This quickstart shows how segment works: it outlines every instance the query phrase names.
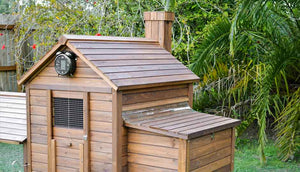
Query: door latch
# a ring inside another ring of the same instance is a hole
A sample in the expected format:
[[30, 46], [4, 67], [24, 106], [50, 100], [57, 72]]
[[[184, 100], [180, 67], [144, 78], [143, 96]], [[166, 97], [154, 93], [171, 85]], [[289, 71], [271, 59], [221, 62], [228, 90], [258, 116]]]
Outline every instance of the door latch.
[[87, 135], [84, 135], [83, 138], [84, 141], [87, 141], [88, 137]]

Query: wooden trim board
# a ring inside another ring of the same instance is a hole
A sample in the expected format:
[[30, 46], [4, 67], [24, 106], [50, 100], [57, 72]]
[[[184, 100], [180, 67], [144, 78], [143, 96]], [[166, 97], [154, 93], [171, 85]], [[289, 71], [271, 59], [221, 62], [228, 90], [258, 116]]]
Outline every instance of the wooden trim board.
[[30, 98], [30, 92], [29, 85], [27, 85], [26, 88], [26, 102], [27, 124], [27, 171], [31, 172], [32, 171], [32, 167], [31, 150], [31, 121]]
[[83, 148], [84, 150], [83, 155], [83, 163], [84, 167], [83, 171], [86, 172], [90, 171], [90, 147], [89, 143], [90, 137], [89, 138], [90, 128], [90, 119], [89, 108], [90, 110], [89, 101], [89, 93], [87, 92], [85, 92], [83, 96], [84, 108], [83, 106], [84, 116], [84, 141]]
[[193, 108], [193, 83], [192, 83], [188, 85], [188, 90], [189, 104], [190, 107]]
[[113, 161], [113, 172], [121, 172], [122, 170], [122, 129], [123, 125], [122, 112], [122, 92], [121, 92], [114, 90], [113, 89], [112, 101], [113, 105], [112, 106], [112, 123], [113, 145], [113, 151], [112, 149], [113, 155], [112, 154]]
[[179, 149], [178, 153], [179, 151], [178, 160], [178, 171], [183, 172], [189, 172], [189, 168], [190, 164], [189, 166], [190, 161], [189, 154], [189, 140], [181, 139], [179, 139]]
[[57, 171], [56, 170], [56, 141], [57, 140], [53, 139], [51, 141], [51, 157], [50, 162], [51, 160], [51, 165], [52, 167], [51, 168], [53, 172]]
[[52, 135], [53, 137], [52, 128], [52, 92], [51, 90], [47, 90], [47, 131], [48, 153], [48, 171], [51, 172], [56, 170], [54, 168], [53, 170], [52, 159], [53, 158], [52, 151]]
[[59, 39], [58, 43], [59, 42], [61, 44], [67, 44], [68, 41], [105, 41], [122, 42], [143, 42], [156, 43], [157, 41], [150, 39], [146, 38], [130, 37], [122, 37], [104, 36], [97, 36], [79, 35], [62, 35]]

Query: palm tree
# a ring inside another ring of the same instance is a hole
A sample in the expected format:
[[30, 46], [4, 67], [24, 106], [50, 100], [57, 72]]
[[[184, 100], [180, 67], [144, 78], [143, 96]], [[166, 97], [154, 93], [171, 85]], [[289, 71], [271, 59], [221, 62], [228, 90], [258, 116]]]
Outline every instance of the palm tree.
[[279, 146], [282, 160], [286, 160], [292, 157], [299, 147], [300, 114], [299, 109], [299, 89], [300, 35], [299, 14], [298, 12], [300, 3], [295, 0], [279, 0], [275, 1], [267, 0], [239, 0], [236, 5], [235, 12], [232, 18], [223, 17], [208, 25], [205, 29], [206, 33], [201, 43], [201, 48], [198, 52], [198, 56], [193, 59], [191, 69], [203, 79], [198, 90], [200, 96], [196, 97], [196, 103], [203, 101], [203, 93], [210, 92], [218, 92], [214, 98], [218, 105], [220, 114], [236, 117], [243, 119], [242, 126], [239, 128], [240, 132], [256, 120], [259, 127], [258, 134], [259, 148], [261, 164], [266, 164], [264, 149], [267, 138], [265, 133], [268, 118], [272, 117], [276, 118], [277, 144]]

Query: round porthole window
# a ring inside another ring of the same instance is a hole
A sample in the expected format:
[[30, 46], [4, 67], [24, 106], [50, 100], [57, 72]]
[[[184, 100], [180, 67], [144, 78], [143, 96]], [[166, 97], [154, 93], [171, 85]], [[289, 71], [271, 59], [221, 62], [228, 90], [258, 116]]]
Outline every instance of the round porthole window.
[[56, 53], [55, 64], [55, 71], [59, 74], [57, 75], [66, 76], [70, 76], [74, 74], [76, 67], [76, 65], [75, 54], [71, 52], [58, 52]]

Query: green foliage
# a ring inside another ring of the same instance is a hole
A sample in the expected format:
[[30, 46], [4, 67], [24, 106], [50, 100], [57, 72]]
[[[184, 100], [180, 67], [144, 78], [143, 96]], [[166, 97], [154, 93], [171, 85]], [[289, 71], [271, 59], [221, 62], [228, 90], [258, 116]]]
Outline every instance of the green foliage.
[[10, 2], [6, 0], [0, 0], [0, 14], [9, 14], [10, 13], [10, 9], [12, 2]]
[[288, 102], [277, 119], [278, 125], [276, 125], [276, 128], [278, 132], [277, 134], [277, 138], [276, 143], [279, 147], [280, 156], [282, 160], [294, 159], [295, 152], [299, 152], [300, 146], [300, 88], [298, 88], [298, 90], [290, 97]]
[[[73, 34], [94, 35], [98, 32], [104, 36], [129, 36], [144, 37], [143, 12], [163, 10], [175, 12], [176, 19], [173, 25], [173, 32], [172, 53], [183, 63], [190, 66], [193, 71], [200, 76], [201, 80], [195, 94], [195, 109], [202, 111], [241, 119], [242, 123], [238, 128], [239, 135], [254, 121], [258, 121], [259, 130], [258, 134], [260, 155], [262, 164], [265, 164], [266, 127], [269, 118], [275, 118], [278, 134], [277, 144], [282, 150], [281, 156], [283, 160], [290, 158], [299, 150], [297, 146], [300, 141], [295, 138], [298, 126], [289, 119], [299, 120], [295, 106], [290, 102], [297, 102], [295, 94], [299, 86], [299, 40], [299, 3], [295, 0], [276, 1], [262, 0], [249, 1], [245, 0], [205, 0], [201, 1], [171, 0], [157, 1], [153, 0], [125, 1], [99, 0], [95, 1], [63, 0], [57, 1], [52, 0], [38, 1], [30, 0], [16, 6], [16, 10], [21, 16], [16, 28], [15, 43], [16, 41], [15, 54], [20, 65], [29, 67], [37, 61], [57, 42], [57, 38], [63, 34]], [[24, 46], [31, 51], [27, 55], [23, 53]], [[284, 131], [288, 126], [292, 126], [286, 135]], [[33, 42], [38, 46], [35, 50], [31, 48]], [[292, 142], [291, 146], [286, 144]]]
[[[58, 1], [49, 0], [41, 1], [37, 1], [31, 0], [18, 6], [18, 13], [22, 14], [16, 29], [16, 54], [18, 61], [22, 66], [30, 66], [42, 57], [56, 42], [57, 38], [63, 34], [75, 34], [94, 35], [99, 32], [104, 36], [129, 36], [144, 37], [143, 11], [156, 11], [163, 10], [167, 8], [175, 12], [176, 19], [173, 25], [173, 43], [172, 50], [174, 55], [185, 64], [189, 64], [191, 59], [195, 56], [195, 50], [199, 48], [198, 42], [201, 41], [203, 32], [202, 30], [207, 23], [223, 15], [228, 15], [232, 13], [231, 8], [235, 2], [232, 0], [227, 0], [221, 1], [217, 0], [209, 1], [191, 1], [179, 0], [176, 2], [173, 0], [152, 1], [143, 0], [135, 1], [131, 0], [127, 1], [109, 1], [105, 0], [89, 1], [70, 0]], [[31, 52], [25, 55], [22, 53], [25, 45]], [[37, 44], [37, 49], [33, 50], [31, 47], [33, 43]], [[30, 44], [26, 45], [26, 40], [32, 40]], [[26, 71], [27, 67], [23, 69]]]
[[[300, 47], [299, 41], [300, 35], [298, 22], [294, 19], [300, 17], [290, 11], [297, 11], [300, 5], [293, 1], [287, 2], [279, 1], [273, 4], [273, 1], [263, 0], [250, 1], [242, 0], [236, 4], [235, 12], [232, 16], [226, 17], [224, 16], [206, 26], [205, 31], [204, 38], [190, 68], [202, 78], [202, 80], [197, 91], [195, 106], [200, 110], [209, 112], [209, 108], [214, 110], [221, 115], [234, 117], [242, 119], [242, 125], [239, 126], [238, 131], [240, 133], [244, 130], [257, 118], [259, 129], [258, 136], [261, 165], [266, 163], [265, 153], [264, 149], [266, 144], [266, 134], [265, 132], [268, 118], [278, 118], [282, 120], [287, 120], [288, 126], [292, 125], [290, 120], [286, 118], [280, 118], [282, 109], [289, 104], [289, 100], [281, 101], [291, 94], [296, 94], [295, 89], [299, 87]], [[278, 137], [285, 140], [286, 142], [290, 141], [292, 145], [297, 145], [299, 140], [294, 139], [292, 134], [289, 135], [283, 134], [283, 127], [279, 127], [278, 132], [280, 130]], [[282, 152], [284, 155], [289, 157], [296, 152], [295, 146], [290, 146], [284, 144], [280, 147], [285, 151], [287, 146], [293, 150]], [[298, 123], [299, 119], [296, 115], [300, 111], [293, 107], [289, 113]], [[297, 132], [294, 124], [290, 132]], [[226, 66], [220, 69], [219, 65]], [[280, 126], [278, 122], [274, 124]]]

